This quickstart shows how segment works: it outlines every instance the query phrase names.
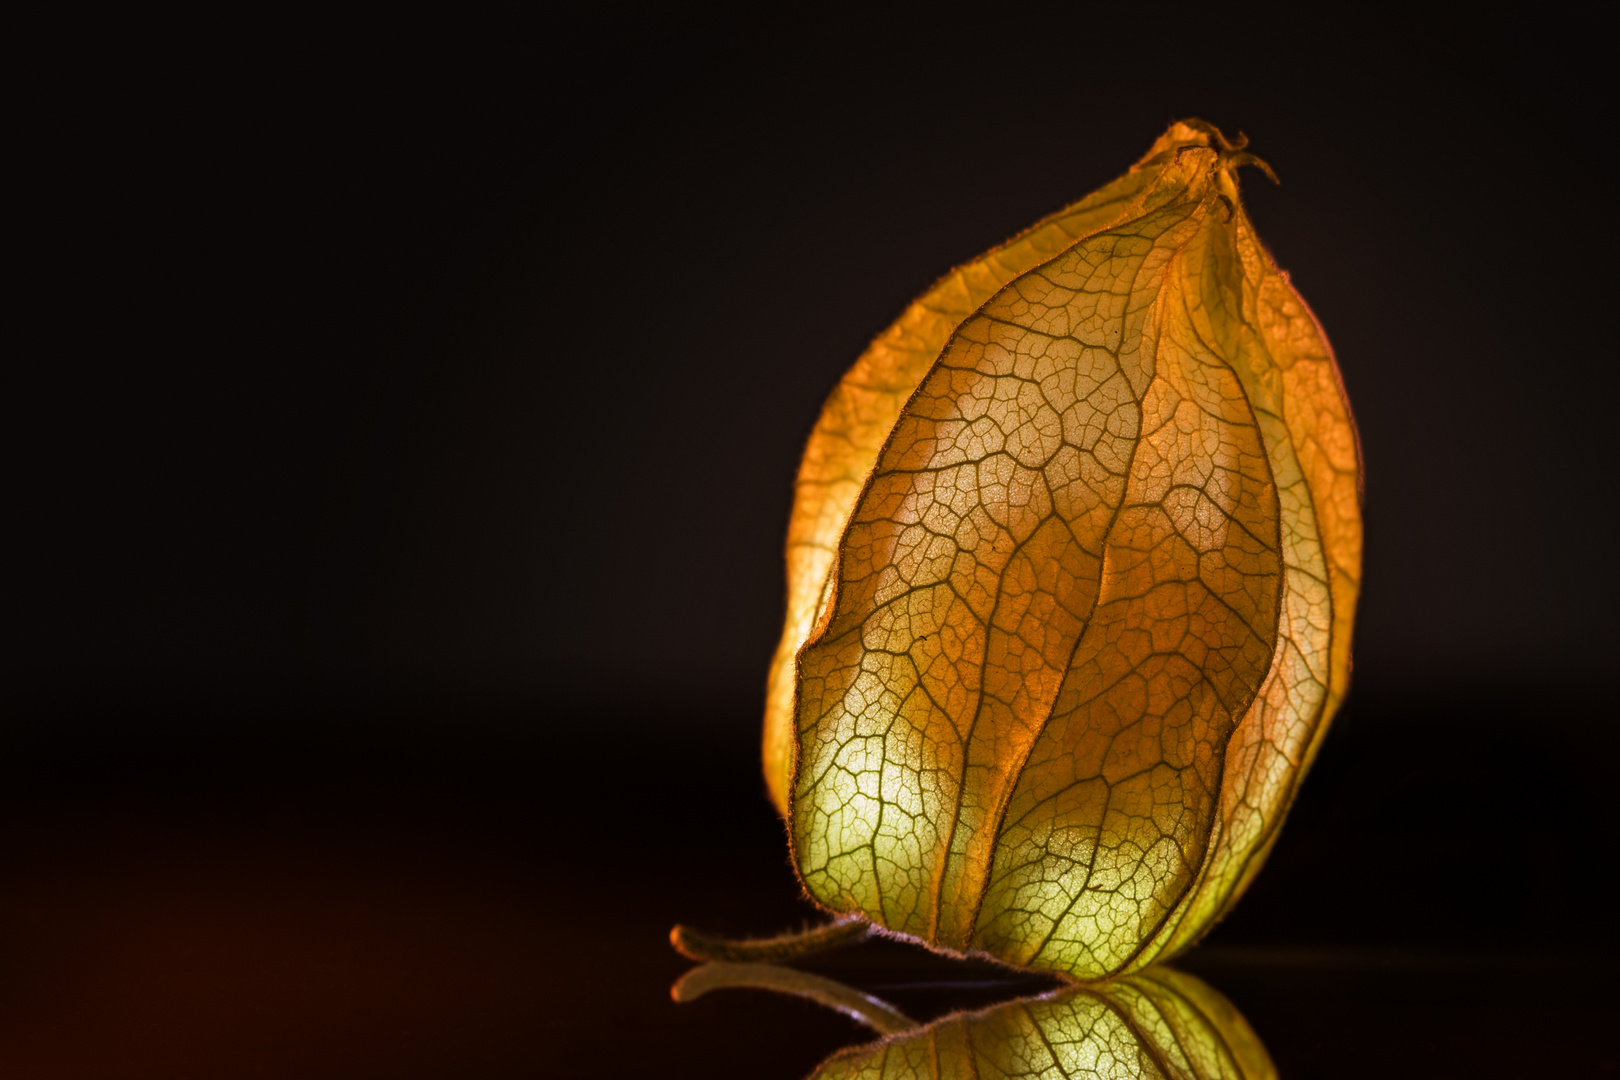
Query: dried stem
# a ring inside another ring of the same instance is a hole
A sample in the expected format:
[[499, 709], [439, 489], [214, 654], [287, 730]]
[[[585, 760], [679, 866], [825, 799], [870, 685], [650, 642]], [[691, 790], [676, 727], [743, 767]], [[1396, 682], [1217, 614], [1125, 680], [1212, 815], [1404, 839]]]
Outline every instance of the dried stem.
[[694, 960], [709, 961], [782, 963], [863, 940], [870, 934], [870, 924], [860, 918], [847, 918], [803, 931], [759, 939], [727, 939], [678, 924], [671, 932], [670, 941], [676, 950]]

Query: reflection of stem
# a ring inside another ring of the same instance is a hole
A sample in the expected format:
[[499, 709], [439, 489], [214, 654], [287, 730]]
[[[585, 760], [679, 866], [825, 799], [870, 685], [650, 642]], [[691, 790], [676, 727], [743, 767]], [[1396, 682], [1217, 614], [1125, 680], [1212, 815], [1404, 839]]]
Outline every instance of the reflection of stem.
[[886, 1036], [919, 1027], [915, 1021], [882, 1000], [830, 979], [794, 969], [763, 963], [736, 963], [717, 961], [704, 964], [687, 972], [671, 987], [671, 997], [678, 1002], [689, 1002], [712, 990], [733, 987], [761, 988], [799, 996], [840, 1011]]
[[870, 924], [859, 918], [847, 918], [797, 933], [787, 933], [770, 938], [737, 940], [711, 935], [680, 924], [671, 931], [670, 940], [675, 949], [691, 959], [738, 962], [785, 962], [864, 939], [870, 932]]

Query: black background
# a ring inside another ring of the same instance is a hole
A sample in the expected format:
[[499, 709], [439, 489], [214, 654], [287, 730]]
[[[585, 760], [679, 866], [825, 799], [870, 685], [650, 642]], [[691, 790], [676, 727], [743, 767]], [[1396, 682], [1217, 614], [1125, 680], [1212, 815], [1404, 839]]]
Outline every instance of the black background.
[[[22, 96], [27, 195], [14, 211], [25, 258], [13, 386], [8, 670], [0, 749], [0, 1068], [17, 1077], [710, 1075], [797, 1076], [860, 1032], [803, 1004], [731, 994], [677, 1008], [665, 988], [686, 964], [663, 941], [674, 921], [765, 933], [807, 918], [757, 768], [758, 712], [782, 603], [780, 551], [796, 458], [823, 398], [867, 340], [940, 273], [1118, 174], [1175, 118], [1195, 115], [1248, 134], [1284, 184], [1245, 177], [1252, 217], [1334, 340], [1364, 442], [1367, 552], [1353, 692], [1265, 875], [1187, 965], [1232, 997], [1271, 1047], [1284, 1076], [1523, 1075], [1569, 1065], [1612, 1073], [1602, 913], [1614, 905], [1614, 554], [1611, 142], [1589, 62], [1502, 32], [1496, 41], [1254, 38], [1196, 23], [1155, 27], [1124, 50], [1098, 48], [1078, 24], [980, 29], [924, 40], [913, 23], [788, 30], [621, 14], [570, 26], [382, 27], [287, 36], [285, 27], [137, 27], [119, 62], [48, 65]], [[923, 959], [880, 950], [825, 961], [866, 986]], [[951, 1003], [920, 990], [896, 998], [926, 1016]]]

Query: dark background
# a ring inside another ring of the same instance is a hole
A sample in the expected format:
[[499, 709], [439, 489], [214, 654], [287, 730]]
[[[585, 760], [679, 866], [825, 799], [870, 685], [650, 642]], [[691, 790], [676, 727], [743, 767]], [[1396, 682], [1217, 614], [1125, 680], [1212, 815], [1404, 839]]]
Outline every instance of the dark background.
[[[1607, 909], [1614, 907], [1614, 401], [1611, 139], [1591, 63], [1502, 29], [1497, 41], [1253, 38], [1199, 25], [1157, 27], [1126, 49], [1100, 49], [1062, 23], [920, 40], [913, 25], [786, 30], [624, 15], [573, 26], [488, 26], [470, 38], [429, 25], [284, 38], [272, 28], [143, 27], [118, 64], [49, 65], [21, 96], [28, 195], [13, 209], [26, 272], [15, 294], [26, 334], [13, 354], [8, 666], [0, 736], [0, 1068], [8, 1077], [800, 1075], [860, 1031], [798, 1002], [735, 994], [675, 1007], [666, 986], [686, 965], [663, 940], [673, 922], [766, 933], [807, 919], [756, 764], [763, 676], [781, 618], [781, 547], [796, 459], [823, 398], [869, 338], [936, 276], [1124, 170], [1174, 118], [1195, 115], [1248, 134], [1284, 185], [1245, 176], [1256, 226], [1332, 335], [1365, 444], [1367, 552], [1353, 691], [1265, 875], [1186, 965], [1234, 998], [1289, 1076], [1522, 1075], [1564, 1066], [1610, 1073]], [[882, 948], [823, 961], [863, 986], [888, 986], [927, 960]], [[915, 988], [893, 996], [922, 1016], [961, 1001]]]

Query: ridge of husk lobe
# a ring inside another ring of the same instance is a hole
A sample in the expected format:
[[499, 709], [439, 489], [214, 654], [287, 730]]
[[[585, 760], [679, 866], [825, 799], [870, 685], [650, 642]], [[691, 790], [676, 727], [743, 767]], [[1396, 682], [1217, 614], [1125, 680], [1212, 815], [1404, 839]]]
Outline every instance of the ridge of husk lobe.
[[1353, 614], [1359, 586], [1361, 540], [1359, 443], [1336, 361], [1318, 321], [1261, 242], [1240, 206], [1231, 249], [1213, 252], [1220, 261], [1233, 261], [1241, 278], [1241, 309], [1231, 321], [1233, 365], [1269, 431], [1266, 446], [1283, 495], [1285, 581], [1276, 656], [1263, 688], [1233, 736], [1223, 779], [1221, 806], [1204, 866], [1171, 922], [1132, 967], [1184, 951], [1231, 909], [1268, 857], [1298, 787], [1310, 767], [1347, 687]]
[[[1176, 124], [1128, 175], [1076, 207], [1135, 179], [1130, 208], [1011, 281], [956, 326], [911, 393], [849, 509], [816, 599], [818, 619], [798, 657], [800, 730], [787, 813], [795, 864], [812, 898], [834, 911], [860, 913], [899, 935], [1086, 980], [1140, 967], [1189, 945], [1240, 893], [1275, 838], [1275, 828], [1343, 687], [1349, 624], [1339, 602], [1359, 563], [1359, 535], [1325, 554], [1312, 507], [1313, 483], [1358, 475], [1336, 368], [1314, 321], [1253, 235], [1230, 175], [1231, 144], [1197, 126]], [[1022, 424], [993, 451], [959, 407], [987, 382], [1031, 380], [1044, 356], [1022, 355], [1006, 330], [1089, 257], [1091, 267], [1133, 258], [1160, 278], [1148, 298], [1089, 342], [1026, 325], [1043, 352], [1080, 340], [1068, 374], [1091, 364], [1088, 392], [1114, 407], [1106, 414], [1041, 416], [1041, 401], [1013, 387]], [[948, 472], [983, 472], [979, 506], [941, 520], [973, 538], [973, 560], [946, 551], [918, 508]], [[1155, 353], [1129, 372], [1118, 358], [1128, 341], [1177, 356], [1162, 372]], [[1168, 622], [1182, 628], [1182, 650], [1140, 647]], [[881, 357], [903, 323], [951, 283], [946, 278], [862, 358]], [[1218, 448], [1192, 468], [1203, 486], [1187, 483], [1188, 444]], [[1324, 435], [1298, 456], [1291, 441], [1314, 423]], [[1201, 621], [1203, 640], [1186, 649], [1189, 622]], [[1207, 295], [1232, 300], [1227, 310], [1205, 311]], [[984, 269], [995, 252], [956, 274]], [[1349, 520], [1335, 487], [1337, 521]]]
[[1209, 233], [1220, 231], [1231, 201], [1200, 160], [1185, 189], [1197, 206], [1167, 247], [1162, 276], [1151, 281], [1153, 346], [1142, 350], [1141, 424], [1122, 502], [1105, 534], [1104, 581], [1093, 615], [1076, 643], [1063, 684], [1021, 763], [986, 848], [994, 851], [972, 944], [1017, 963], [1094, 979], [1136, 964], [1144, 940], [1154, 937], [1192, 881], [1205, 853], [1228, 737], [1259, 688], [1272, 657], [1278, 590], [1278, 504], [1258, 424], [1219, 343], [1189, 316], [1198, 299], [1184, 268]]

